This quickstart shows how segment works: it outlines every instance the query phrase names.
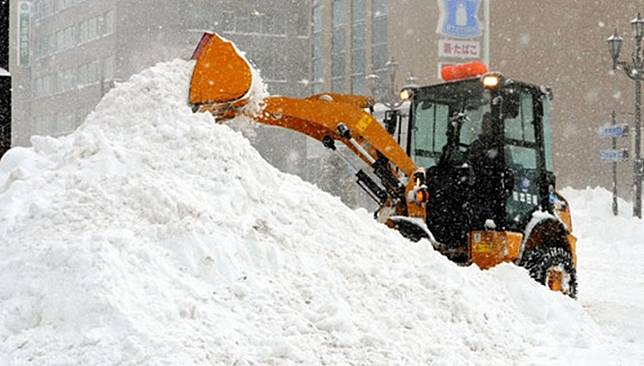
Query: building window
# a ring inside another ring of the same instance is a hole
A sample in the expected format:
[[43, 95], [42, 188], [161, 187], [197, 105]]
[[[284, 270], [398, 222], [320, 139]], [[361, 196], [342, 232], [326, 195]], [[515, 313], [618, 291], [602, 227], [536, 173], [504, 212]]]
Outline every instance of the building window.
[[53, 54], [57, 52], [56, 35], [57, 34], [53, 33], [48, 36], [48, 53], [49, 55]]
[[375, 18], [376, 17], [383, 16], [387, 16], [388, 10], [388, 1], [386, 0], [372, 0], [372, 10]]
[[89, 39], [88, 32], [88, 23], [85, 21], [83, 21], [78, 24], [77, 30], [78, 28], [78, 35], [79, 43], [83, 43], [85, 42]]
[[77, 126], [77, 119], [76, 114], [73, 112], [64, 115], [60, 113], [58, 120], [58, 124], [56, 134], [59, 135], [63, 135], [74, 131]]
[[42, 92], [42, 79], [39, 77], [37, 77], [33, 79], [32, 84], [32, 93], [34, 98], [40, 97]]
[[38, 20], [39, 19], [42, 17], [42, 0], [35, 0], [32, 4], [33, 13], [32, 15], [34, 20]]
[[251, 14], [249, 15], [241, 15], [237, 16], [236, 31], [242, 33], [261, 33], [261, 20], [258, 14]]
[[226, 11], [222, 12], [222, 18], [221, 25], [222, 31], [227, 32], [231, 32], [235, 30], [235, 13], [230, 11]]
[[108, 35], [114, 33], [115, 29], [115, 10], [111, 10], [107, 12], [103, 15], [104, 21], [104, 34]]
[[388, 32], [387, 26], [388, 20], [387, 11], [388, 7], [387, 0], [373, 0], [372, 9], [372, 59], [373, 71], [385, 70], [388, 57], [388, 46], [387, 48]]
[[91, 84], [95, 84], [95, 83], [99, 82], [100, 76], [100, 70], [99, 63], [98, 61], [94, 61], [89, 64], [88, 75], [88, 82]]
[[307, 13], [302, 11], [298, 11], [297, 14], [298, 14], [296, 19], [295, 20], [295, 32], [296, 36], [301, 37], [307, 37], [309, 33], [309, 19]]
[[74, 69], [69, 68], [58, 72], [57, 93], [62, 93], [70, 91], [77, 87], [77, 75]]
[[331, 57], [331, 67], [332, 89], [335, 92], [344, 92], [346, 88], [344, 79], [345, 75], [346, 51], [346, 4], [347, 0], [334, 0], [333, 3], [332, 34]]
[[56, 32], [57, 51], [62, 51], [74, 47], [77, 43], [77, 30], [76, 26], [72, 26]]
[[264, 52], [256, 52], [252, 57], [252, 62], [259, 70], [264, 81], [268, 83], [282, 83], [287, 82], [286, 68], [287, 66], [287, 59], [285, 54], [281, 53], [277, 50], [268, 47]]
[[42, 56], [42, 41], [39, 37], [38, 39], [34, 39], [34, 58], [37, 59], [41, 58]]
[[90, 83], [88, 83], [88, 66], [87, 64], [83, 64], [78, 67], [77, 74], [77, 78], [79, 87], [83, 87]]
[[368, 91], [366, 85], [366, 80], [364, 75], [352, 75], [351, 80], [352, 94], [359, 95], [367, 95]]
[[88, 40], [92, 40], [98, 37], [99, 33], [98, 28], [98, 22], [97, 18], [90, 18], [88, 21]]
[[336, 79], [332, 79], [332, 83], [331, 88], [332, 92], [339, 93], [341, 93], [345, 92], [346, 88], [345, 82], [344, 78], [338, 78]]
[[352, 0], [351, 21], [351, 92], [354, 94], [365, 94], [365, 84], [364, 80], [366, 69], [366, 30], [367, 26], [366, 19], [366, 0]]
[[[99, 82], [101, 78], [101, 66], [99, 61], [94, 61], [87, 64], [80, 65], [77, 70], [77, 86], [82, 87], [95, 84]], [[103, 65], [103, 72], [110, 72], [107, 67], [111, 67], [113, 69], [113, 61], [109, 61], [111, 59], [113, 60], [113, 55], [104, 60]], [[104, 78], [108, 78], [108, 76], [104, 76]], [[109, 66], [110, 62], [111, 62], [111, 66]]]
[[36, 83], [35, 88], [36, 92], [35, 93], [37, 97], [45, 97], [54, 94], [56, 85], [55, 80], [56, 79], [55, 74], [46, 74], [36, 79]]
[[332, 19], [334, 27], [341, 26], [346, 23], [346, 15], [347, 11], [346, 6], [346, 0], [333, 0], [333, 19]]
[[312, 93], [315, 94], [321, 90], [321, 84], [323, 81], [322, 56], [322, 20], [321, 7], [318, 0], [315, 4], [312, 10], [312, 63], [311, 77], [312, 83]]
[[54, 12], [54, 0], [42, 0], [44, 1], [43, 8], [43, 13], [44, 17], [46, 17], [52, 15]]
[[332, 60], [332, 79], [344, 79], [345, 61], [344, 54], [338, 53], [339, 54], [334, 54]]
[[102, 15], [84, 20], [76, 25], [77, 40], [76, 44], [81, 44], [98, 38], [102, 36], [110, 34], [115, 31], [115, 12], [111, 10]]
[[245, 13], [235, 13], [231, 11], [222, 11], [220, 26], [222, 31], [228, 33], [232, 33], [260, 35], [275, 36], [282, 37], [286, 36], [286, 23], [284, 18], [279, 12], [265, 13], [260, 13], [255, 11], [249, 14]]
[[86, 0], [36, 0], [32, 1], [33, 7], [33, 14], [34, 20], [42, 19], [43, 18], [48, 17], [56, 13], [76, 5], [85, 1]]
[[271, 14], [264, 14], [261, 16], [262, 24], [262, 33], [266, 34], [277, 35], [286, 35], [286, 27], [279, 17], [277, 17]]
[[313, 82], [319, 83], [323, 81], [322, 70], [322, 62], [321, 58], [315, 58], [312, 63], [313, 73]]
[[115, 75], [115, 56], [113, 55], [104, 59], [103, 64], [103, 76], [104, 80], [113, 80]]

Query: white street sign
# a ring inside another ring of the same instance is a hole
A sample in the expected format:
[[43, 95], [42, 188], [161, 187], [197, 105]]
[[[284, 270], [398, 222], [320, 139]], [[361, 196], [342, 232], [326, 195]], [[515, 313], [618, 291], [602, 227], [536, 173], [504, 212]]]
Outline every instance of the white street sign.
[[476, 59], [480, 58], [481, 53], [481, 49], [480, 42], [474, 41], [453, 40], [441, 39], [439, 42], [439, 56], [445, 58], [455, 58], [472, 59]]

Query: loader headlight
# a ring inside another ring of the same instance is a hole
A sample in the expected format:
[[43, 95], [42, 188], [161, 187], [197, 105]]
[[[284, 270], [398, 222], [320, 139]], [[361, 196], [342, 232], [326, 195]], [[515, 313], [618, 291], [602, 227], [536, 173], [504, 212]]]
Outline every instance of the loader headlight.
[[483, 85], [484, 88], [489, 89], [495, 89], [499, 87], [501, 85], [502, 81], [502, 75], [498, 73], [489, 73], [482, 76], [481, 81]]
[[412, 99], [413, 95], [413, 91], [410, 89], [402, 89], [400, 93], [400, 100], [402, 101], [406, 101]]

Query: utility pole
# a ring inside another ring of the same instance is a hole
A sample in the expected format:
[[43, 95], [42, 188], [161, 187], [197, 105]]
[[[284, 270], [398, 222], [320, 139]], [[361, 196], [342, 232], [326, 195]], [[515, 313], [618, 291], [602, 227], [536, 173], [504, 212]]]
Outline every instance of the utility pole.
[[0, 0], [0, 158], [11, 146], [11, 75], [9, 71], [9, 35], [10, 31], [9, 24], [10, 17], [9, 4], [9, 0]]
[[[612, 161], [612, 190], [613, 196], [612, 207], [613, 215], [618, 217], [618, 202], [617, 179], [617, 161]], [[613, 109], [612, 114], [612, 125], [613, 127], [617, 125], [616, 117], [616, 113]], [[612, 149], [615, 150], [617, 149], [617, 137], [613, 136], [612, 139]]]

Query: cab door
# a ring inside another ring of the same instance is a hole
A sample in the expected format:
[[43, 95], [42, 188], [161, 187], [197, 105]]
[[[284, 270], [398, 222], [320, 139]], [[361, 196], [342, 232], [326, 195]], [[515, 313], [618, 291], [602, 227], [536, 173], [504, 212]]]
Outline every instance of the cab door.
[[544, 165], [543, 143], [540, 137], [542, 133], [542, 102], [540, 97], [534, 94], [529, 90], [522, 90], [518, 97], [518, 113], [514, 116], [504, 120], [504, 138], [505, 144], [504, 149], [506, 166], [512, 177], [511, 191], [506, 203], [506, 221], [508, 229], [514, 231], [522, 231], [530, 220], [533, 212], [542, 208], [544, 192], [543, 192], [545, 172]]

